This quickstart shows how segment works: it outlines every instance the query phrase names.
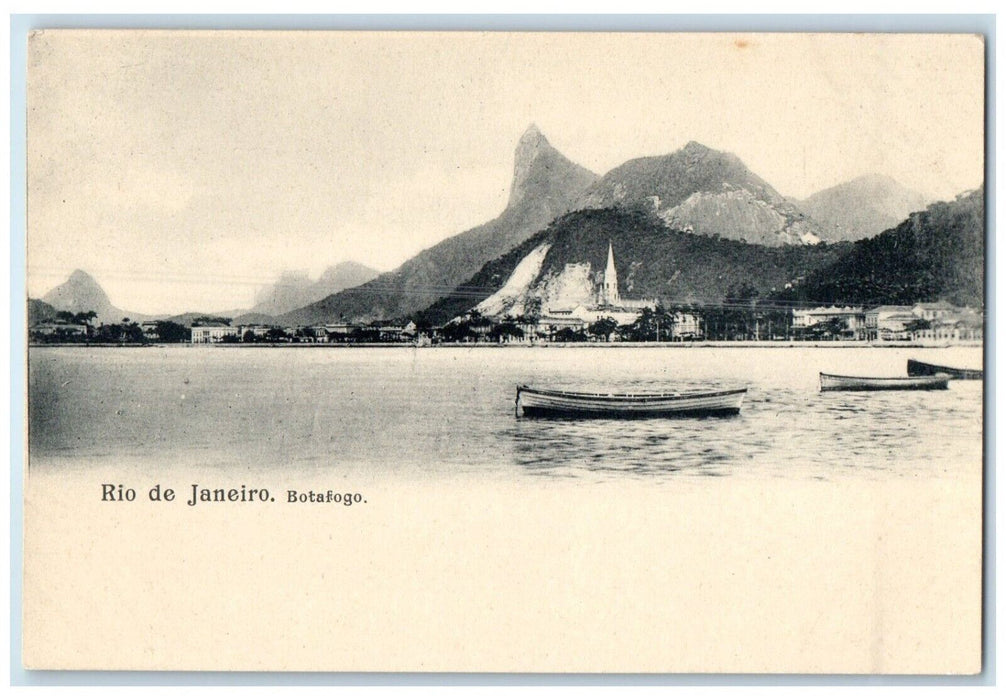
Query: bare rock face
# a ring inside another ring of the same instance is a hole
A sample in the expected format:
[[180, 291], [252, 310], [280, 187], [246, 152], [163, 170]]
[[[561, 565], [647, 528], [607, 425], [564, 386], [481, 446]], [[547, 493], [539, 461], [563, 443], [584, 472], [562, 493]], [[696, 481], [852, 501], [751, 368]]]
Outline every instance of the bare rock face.
[[658, 215], [672, 228], [702, 235], [721, 235], [724, 230], [732, 234], [724, 237], [767, 244], [813, 244], [820, 241], [811, 224], [799, 217], [789, 217], [782, 211], [743, 188], [737, 189], [726, 189], [719, 193], [700, 192], [692, 195], [678, 206], [658, 211]]
[[[452, 293], [425, 310], [422, 317], [434, 324], [444, 323], [475, 308], [485, 316], [545, 315], [552, 311], [596, 304], [600, 300], [610, 246], [621, 300], [656, 300], [670, 307], [685, 304], [718, 304], [748, 288], [764, 299], [832, 264], [849, 251], [852, 244], [826, 245], [760, 245], [722, 237], [689, 233], [669, 227], [652, 209], [610, 207], [578, 210], [556, 219], [546, 228], [498, 259], [491, 261]], [[713, 207], [721, 204], [715, 199], [706, 205]]]
[[670, 155], [631, 160], [606, 174], [581, 199], [582, 208], [612, 207], [652, 211], [678, 230], [767, 245], [812, 244], [824, 239], [819, 226], [795, 205], [784, 198], [767, 183], [753, 173], [733, 154], [719, 152], [693, 141]]

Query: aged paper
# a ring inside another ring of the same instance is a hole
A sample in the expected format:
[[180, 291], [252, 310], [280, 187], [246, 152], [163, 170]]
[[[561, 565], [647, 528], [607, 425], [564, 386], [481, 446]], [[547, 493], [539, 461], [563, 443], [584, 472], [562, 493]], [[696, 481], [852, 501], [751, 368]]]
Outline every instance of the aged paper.
[[[906, 380], [906, 361], [982, 371], [982, 256], [958, 241], [983, 241], [984, 45], [981, 37], [957, 35], [644, 34], [50, 31], [33, 32], [28, 46], [28, 431], [24, 480], [23, 662], [27, 669], [530, 672], [973, 674], [982, 671], [982, 382], [954, 377], [933, 391], [827, 391], [823, 374]], [[517, 385], [593, 395], [605, 415], [534, 419], [532, 398]], [[877, 295], [849, 282], [901, 234], [931, 254], [893, 256], [870, 278]], [[622, 420], [631, 401], [676, 401], [699, 395], [686, 414]], [[815, 206], [833, 186], [856, 181], [855, 205]], [[368, 275], [332, 292], [344, 261]], [[743, 405], [709, 404], [744, 388]], [[891, 220], [841, 217], [882, 208]], [[457, 248], [436, 247], [455, 234], [467, 236]]]

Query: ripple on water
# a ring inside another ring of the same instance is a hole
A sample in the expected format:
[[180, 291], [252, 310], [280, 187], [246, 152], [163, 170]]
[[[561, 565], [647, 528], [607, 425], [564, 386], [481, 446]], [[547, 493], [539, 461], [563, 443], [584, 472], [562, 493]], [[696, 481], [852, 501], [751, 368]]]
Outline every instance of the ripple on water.
[[[65, 464], [127, 459], [166, 468], [188, 461], [229, 469], [248, 465], [302, 470], [353, 469], [392, 472], [403, 464], [423, 465], [425, 473], [444, 476], [466, 470], [496, 470], [557, 478], [615, 479], [626, 478], [841, 478], [944, 474], [981, 467], [982, 387], [979, 382], [952, 382], [948, 392], [819, 393], [817, 371], [851, 374], [903, 374], [906, 359], [919, 351], [898, 349], [586, 348], [297, 350], [163, 348], [154, 350], [57, 348], [33, 350], [29, 370], [29, 440], [33, 463], [50, 459]], [[525, 383], [572, 389], [644, 391], [749, 387], [741, 415], [723, 418], [562, 421], [521, 419], [514, 416], [515, 386]], [[942, 364], [980, 367], [980, 349], [951, 349], [950, 354], [919, 357]]]

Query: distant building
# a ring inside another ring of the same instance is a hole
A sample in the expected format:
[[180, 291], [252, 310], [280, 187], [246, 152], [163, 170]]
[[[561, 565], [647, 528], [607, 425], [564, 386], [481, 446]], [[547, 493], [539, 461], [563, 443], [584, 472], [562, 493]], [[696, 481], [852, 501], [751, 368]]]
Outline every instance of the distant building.
[[325, 331], [330, 336], [340, 336], [347, 337], [360, 328], [359, 324], [341, 323], [330, 323], [325, 325]]
[[911, 339], [917, 340], [943, 342], [974, 341], [982, 341], [984, 321], [982, 314], [969, 308], [957, 308], [948, 304], [944, 304], [928, 317], [921, 317], [928, 322], [928, 328], [914, 328], [911, 332]]
[[242, 325], [238, 326], [237, 334], [238, 338], [244, 341], [248, 333], [251, 333], [254, 339], [267, 339], [270, 328], [269, 326], [261, 324], [251, 324], [249, 325]]
[[47, 321], [32, 326], [29, 330], [29, 335], [42, 338], [63, 337], [81, 337], [88, 335], [88, 326], [84, 324], [79, 324], [51, 321]]
[[405, 339], [405, 325], [385, 325], [378, 328], [380, 342], [399, 342]]
[[624, 313], [634, 311], [638, 313], [646, 308], [655, 308], [656, 300], [650, 299], [644, 300], [622, 299], [618, 290], [618, 279], [615, 264], [612, 245], [609, 240], [607, 263], [598, 294], [596, 311], [607, 310]]
[[672, 338], [679, 340], [695, 340], [703, 338], [703, 334], [700, 317], [695, 314], [678, 311], [674, 315], [674, 324], [672, 328]]
[[534, 327], [534, 335], [553, 341], [557, 332], [567, 329], [575, 331], [584, 331], [589, 323], [573, 314], [573, 310], [560, 310], [554, 311], [550, 310], [549, 313], [540, 317]]
[[794, 333], [799, 336], [805, 336], [815, 328], [821, 329], [831, 322], [840, 329], [841, 334], [851, 339], [865, 339], [867, 334], [866, 327], [866, 315], [862, 307], [843, 306], [821, 306], [816, 308], [804, 309], [792, 309], [792, 325]]
[[918, 318], [931, 322], [955, 316], [958, 311], [954, 306], [944, 301], [932, 303], [918, 303], [912, 307], [912, 313]]
[[610, 307], [588, 306], [581, 304], [573, 307], [548, 307], [546, 316], [553, 319], [575, 319], [585, 326], [604, 318], [612, 318], [620, 325], [625, 325], [633, 323], [639, 315], [639, 311], [622, 309], [617, 307]]
[[229, 336], [239, 340], [238, 329], [230, 326], [193, 326], [191, 330], [191, 344], [207, 344], [224, 342], [224, 339]]
[[565, 328], [576, 330], [585, 330], [587, 326], [604, 318], [611, 318], [619, 325], [630, 325], [636, 320], [643, 309], [656, 307], [656, 300], [626, 299], [621, 297], [618, 287], [618, 279], [612, 245], [609, 240], [609, 246], [606, 267], [595, 294], [594, 304], [580, 304], [570, 307], [549, 307], [540, 319], [536, 329], [539, 335], [550, 337], [556, 332]]
[[302, 340], [305, 340], [309, 342], [323, 343], [328, 341], [328, 334], [327, 327], [323, 325], [318, 325], [305, 328], [303, 330]]
[[882, 305], [866, 311], [864, 317], [864, 335], [866, 340], [873, 341], [888, 341], [911, 340], [911, 324], [918, 320], [910, 306], [898, 305]]

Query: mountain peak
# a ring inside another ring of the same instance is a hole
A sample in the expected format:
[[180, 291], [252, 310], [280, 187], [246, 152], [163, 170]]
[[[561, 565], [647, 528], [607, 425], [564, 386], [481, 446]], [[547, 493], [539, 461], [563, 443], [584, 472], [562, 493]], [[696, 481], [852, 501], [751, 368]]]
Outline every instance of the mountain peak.
[[267, 285], [256, 293], [255, 304], [250, 312], [255, 314], [278, 315], [306, 306], [345, 289], [355, 287], [366, 283], [378, 275], [378, 271], [352, 261], [342, 261], [325, 269], [317, 280], [311, 279], [307, 270], [286, 270], [280, 273], [275, 283]]
[[738, 157], [731, 153], [715, 150], [695, 141], [690, 142], [670, 154], [631, 160], [605, 174], [581, 199], [581, 208], [604, 208], [613, 207], [645, 210], [662, 218], [671, 228], [703, 235], [714, 235], [767, 245], [803, 244], [817, 242], [820, 238], [813, 223], [805, 220], [793, 204], [785, 201], [771, 186], [748, 169]]
[[698, 153], [704, 153], [714, 150], [694, 140], [690, 140], [681, 150], [685, 152]]
[[584, 191], [597, 180], [597, 175], [572, 162], [551, 146], [536, 125], [531, 124], [517, 142], [510, 198], [505, 209], [494, 220], [444, 240], [407, 261], [398, 268], [354, 289], [343, 291], [282, 315], [280, 322], [302, 324], [333, 320], [343, 317], [359, 321], [405, 318], [421, 311], [453, 289], [477, 273], [482, 266], [511, 250], [545, 227], [557, 217], [570, 211]]
[[551, 145], [535, 124], [532, 123], [525, 131], [518, 141], [515, 153], [515, 171], [520, 169], [529, 167], [531, 163], [536, 158], [546, 149], [551, 149]]
[[61, 311], [79, 312], [94, 311], [101, 322], [117, 322], [125, 316], [135, 319], [146, 318], [142, 315], [121, 310], [112, 305], [107, 295], [99, 283], [88, 272], [78, 269], [73, 271], [66, 281], [51, 290], [42, 297], [42, 301]]
[[826, 227], [833, 239], [854, 240], [874, 236], [887, 229], [897, 225], [913, 212], [922, 210], [929, 202], [926, 197], [905, 187], [890, 176], [874, 173], [868, 173], [813, 194], [798, 204], [801, 209]]
[[96, 280], [88, 273], [80, 269], [75, 269], [68, 278], [68, 282], [79, 284], [84, 283], [95, 285], [97, 285]]
[[528, 140], [544, 140], [544, 136], [536, 124], [532, 122], [525, 130], [520, 139], [521, 142]]
[[520, 203], [531, 193], [535, 196], [549, 196], [545, 194], [556, 187], [565, 192], [581, 190], [597, 178], [594, 174], [570, 161], [552, 146], [533, 122], [525, 131], [517, 143], [514, 160], [514, 171], [511, 187], [508, 208]]

